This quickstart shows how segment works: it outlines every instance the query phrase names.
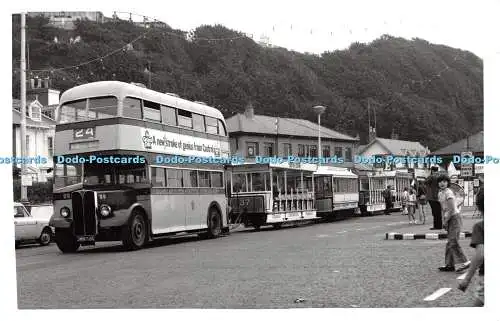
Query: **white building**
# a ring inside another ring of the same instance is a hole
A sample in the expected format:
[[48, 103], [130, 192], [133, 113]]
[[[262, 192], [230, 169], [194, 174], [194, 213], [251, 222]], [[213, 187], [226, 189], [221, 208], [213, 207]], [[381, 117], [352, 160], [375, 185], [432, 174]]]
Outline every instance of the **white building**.
[[[30, 164], [26, 166], [29, 175], [31, 174], [33, 182], [45, 182], [48, 178], [53, 176], [53, 172], [47, 173], [47, 170], [53, 168], [53, 155], [55, 128], [56, 121], [42, 114], [43, 105], [37, 100], [32, 101], [27, 101], [26, 106], [27, 115], [26, 118], [26, 157], [36, 157], [38, 156], [47, 158], [47, 163], [43, 164]], [[21, 123], [20, 100], [14, 100], [12, 113], [13, 115], [13, 157], [21, 157]], [[17, 164], [17, 168], [21, 168], [21, 164]]]

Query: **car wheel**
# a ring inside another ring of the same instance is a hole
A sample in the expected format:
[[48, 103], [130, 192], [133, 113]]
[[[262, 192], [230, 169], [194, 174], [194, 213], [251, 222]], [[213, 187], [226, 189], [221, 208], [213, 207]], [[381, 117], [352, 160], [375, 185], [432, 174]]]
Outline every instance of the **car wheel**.
[[51, 228], [44, 228], [38, 240], [38, 243], [39, 241], [40, 245], [45, 246], [49, 245], [52, 239], [52, 231], [49, 229]]

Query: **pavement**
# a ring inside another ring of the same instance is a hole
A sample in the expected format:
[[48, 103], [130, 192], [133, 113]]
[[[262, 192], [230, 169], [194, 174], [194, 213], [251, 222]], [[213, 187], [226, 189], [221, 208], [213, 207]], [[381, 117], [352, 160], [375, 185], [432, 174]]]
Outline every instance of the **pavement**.
[[[440, 272], [436, 269], [444, 263], [445, 240], [402, 240], [397, 242], [384, 240], [385, 233], [411, 228], [405, 216], [395, 213], [389, 216], [358, 217], [335, 222], [306, 225], [301, 227], [276, 230], [264, 228], [259, 232], [248, 229], [233, 232], [230, 236], [211, 240], [200, 240], [194, 237], [157, 242], [140, 251], [124, 252], [119, 243], [98, 243], [96, 247], [86, 247], [74, 254], [62, 255], [54, 244], [46, 247], [26, 246], [16, 250], [18, 301], [20, 309], [124, 308], [344, 308], [473, 307], [472, 288], [465, 294], [456, 289], [459, 275], [453, 272]], [[469, 239], [459, 240], [467, 256], [472, 258], [473, 250], [469, 245]]]
[[[433, 220], [431, 212], [429, 207], [429, 211], [426, 211], [426, 224], [410, 224], [407, 215], [401, 215], [401, 213], [394, 213], [390, 215], [398, 215], [403, 219], [400, 221], [406, 220], [407, 224], [403, 226], [398, 226], [398, 229], [391, 228], [386, 232], [385, 239], [390, 240], [415, 239], [447, 239], [447, 233], [445, 229], [437, 230], [431, 230], [433, 224]], [[474, 216], [474, 209], [470, 208], [461, 210], [463, 227], [461, 231], [462, 233], [461, 237], [466, 238], [471, 236], [472, 228], [476, 222], [480, 221], [480, 217]]]

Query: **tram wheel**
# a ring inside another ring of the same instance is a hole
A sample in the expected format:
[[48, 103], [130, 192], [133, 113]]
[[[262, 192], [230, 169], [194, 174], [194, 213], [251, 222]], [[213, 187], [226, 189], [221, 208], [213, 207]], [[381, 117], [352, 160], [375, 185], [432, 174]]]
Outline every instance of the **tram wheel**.
[[145, 245], [147, 238], [147, 225], [143, 215], [137, 211], [133, 211], [132, 215], [128, 224], [124, 229], [123, 233], [124, 233], [122, 240], [123, 246], [128, 250], [136, 250], [141, 248]]
[[56, 228], [55, 239], [56, 245], [58, 246], [59, 250], [63, 253], [73, 253], [77, 251], [80, 246], [80, 245], [70, 231], [58, 230]]

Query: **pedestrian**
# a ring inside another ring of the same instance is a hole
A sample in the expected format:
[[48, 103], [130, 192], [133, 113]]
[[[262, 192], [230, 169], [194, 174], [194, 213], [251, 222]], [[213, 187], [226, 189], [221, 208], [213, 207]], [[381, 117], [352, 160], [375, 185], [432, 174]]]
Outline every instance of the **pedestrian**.
[[416, 197], [416, 193], [414, 189], [412, 188], [411, 187], [408, 197], [408, 203], [407, 201], [408, 210], [407, 208], [410, 224], [415, 224], [419, 223], [415, 220], [415, 211], [417, 203]]
[[475, 248], [475, 255], [472, 260], [471, 265], [464, 279], [459, 282], [458, 288], [465, 292], [469, 285], [477, 269], [479, 268], [477, 286], [475, 292], [475, 298], [476, 296], [475, 305], [478, 306], [484, 306], [484, 192], [482, 188], [479, 189], [476, 200], [476, 204], [477, 208], [481, 214], [482, 220], [476, 223], [473, 227], [470, 246]]
[[438, 185], [440, 189], [438, 196], [441, 205], [443, 220], [443, 225], [447, 231], [447, 242], [445, 252], [445, 265], [438, 268], [441, 271], [453, 271], [460, 272], [466, 269], [470, 266], [470, 261], [468, 261], [458, 241], [462, 224], [462, 218], [457, 207], [455, 194], [453, 192], [449, 187], [451, 183], [450, 178], [444, 174], [437, 178]]
[[390, 212], [393, 206], [392, 195], [391, 185], [388, 185], [386, 189], [383, 191], [383, 195], [385, 203], [385, 213], [386, 215], [390, 215]]
[[431, 168], [431, 172], [430, 176], [426, 179], [425, 184], [427, 188], [426, 194], [426, 198], [428, 201], [432, 211], [433, 221], [433, 226], [430, 230], [440, 230], [443, 228], [442, 221], [442, 213], [441, 206], [439, 201], [438, 196], [439, 189], [437, 180], [438, 174], [438, 167], [435, 166]]
[[426, 223], [425, 206], [427, 202], [424, 187], [421, 185], [418, 186], [417, 199], [417, 207], [419, 214], [419, 220], [423, 225]]
[[402, 207], [402, 215], [407, 215], [408, 213], [407, 203], [408, 201], [408, 189], [409, 188], [405, 187], [403, 192], [401, 201]]

